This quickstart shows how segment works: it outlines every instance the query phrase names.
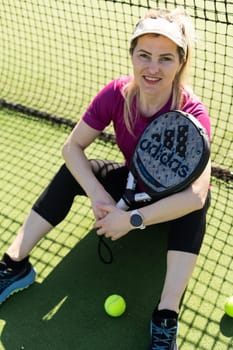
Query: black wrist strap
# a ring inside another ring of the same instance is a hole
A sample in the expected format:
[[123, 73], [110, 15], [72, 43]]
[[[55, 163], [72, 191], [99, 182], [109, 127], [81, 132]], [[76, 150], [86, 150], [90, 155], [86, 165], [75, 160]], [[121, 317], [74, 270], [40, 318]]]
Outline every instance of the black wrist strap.
[[[98, 254], [101, 261], [106, 264], [111, 264], [113, 260], [113, 256], [111, 248], [109, 246], [106, 241], [105, 241], [103, 236], [99, 236], [98, 249]], [[106, 252], [104, 255], [103, 250], [104, 248], [107, 253], [108, 257], [106, 259]]]

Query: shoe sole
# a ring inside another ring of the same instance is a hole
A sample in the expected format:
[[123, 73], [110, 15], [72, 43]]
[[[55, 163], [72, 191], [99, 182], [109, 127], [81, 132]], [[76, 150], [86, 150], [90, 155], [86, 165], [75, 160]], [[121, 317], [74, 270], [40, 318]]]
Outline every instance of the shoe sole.
[[5, 290], [1, 295], [0, 298], [0, 305], [9, 297], [15, 293], [16, 293], [29, 287], [35, 280], [36, 273], [33, 267], [32, 269], [28, 275], [18, 281], [17, 281], [12, 284], [7, 288]]

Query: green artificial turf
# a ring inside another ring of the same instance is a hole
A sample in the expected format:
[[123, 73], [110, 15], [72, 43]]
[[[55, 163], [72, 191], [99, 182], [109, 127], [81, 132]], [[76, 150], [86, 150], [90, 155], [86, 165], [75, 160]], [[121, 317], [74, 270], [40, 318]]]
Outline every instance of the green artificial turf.
[[[0, 308], [1, 350], [31, 349], [36, 350], [64, 349], [69, 350], [110, 349], [135, 350], [146, 349], [149, 342], [149, 323], [152, 310], [159, 297], [163, 283], [166, 264], [166, 247], [167, 225], [159, 225], [143, 231], [134, 231], [118, 241], [110, 244], [114, 257], [113, 264], [104, 264], [100, 261], [97, 250], [98, 238], [92, 228], [93, 220], [89, 202], [85, 197], [76, 200], [67, 218], [35, 247], [31, 255], [31, 260], [37, 270], [36, 283], [28, 289], [11, 297]], [[209, 211], [207, 231], [195, 271], [186, 292], [181, 309], [178, 342], [182, 350], [228, 350], [232, 348], [233, 330], [233, 319], [226, 316], [223, 309], [225, 300], [232, 293], [232, 256], [233, 238], [230, 234], [232, 227], [232, 191], [226, 184], [213, 179], [212, 188], [212, 205]], [[0, 184], [0, 246], [2, 255], [14, 237], [34, 201], [62, 163], [60, 149], [70, 130], [50, 123], [2, 109], [0, 113], [0, 126], [2, 133], [2, 140], [0, 148]], [[115, 319], [106, 315], [103, 305], [106, 297], [117, 292], [126, 298], [127, 310], [123, 316]], [[98, 140], [87, 152], [95, 157], [119, 158], [118, 150], [110, 145]]]

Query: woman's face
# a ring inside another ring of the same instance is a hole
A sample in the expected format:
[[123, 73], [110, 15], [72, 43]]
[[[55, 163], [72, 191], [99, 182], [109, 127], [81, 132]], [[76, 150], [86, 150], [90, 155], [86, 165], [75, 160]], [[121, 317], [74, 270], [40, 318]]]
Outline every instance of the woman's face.
[[132, 61], [135, 81], [139, 88], [141, 94], [156, 95], [154, 96], [162, 95], [167, 96], [171, 93], [173, 82], [181, 67], [177, 46], [173, 41], [162, 35], [158, 36], [151, 34], [147, 34], [138, 38], [138, 40], [132, 55]]

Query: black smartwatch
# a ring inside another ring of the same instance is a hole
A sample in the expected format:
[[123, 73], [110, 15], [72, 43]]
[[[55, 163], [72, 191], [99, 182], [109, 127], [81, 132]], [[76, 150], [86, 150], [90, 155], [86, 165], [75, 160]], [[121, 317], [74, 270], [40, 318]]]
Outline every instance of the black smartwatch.
[[146, 226], [143, 223], [143, 218], [139, 211], [138, 210], [134, 210], [131, 212], [130, 219], [130, 223], [134, 228], [141, 229], [145, 229]]

